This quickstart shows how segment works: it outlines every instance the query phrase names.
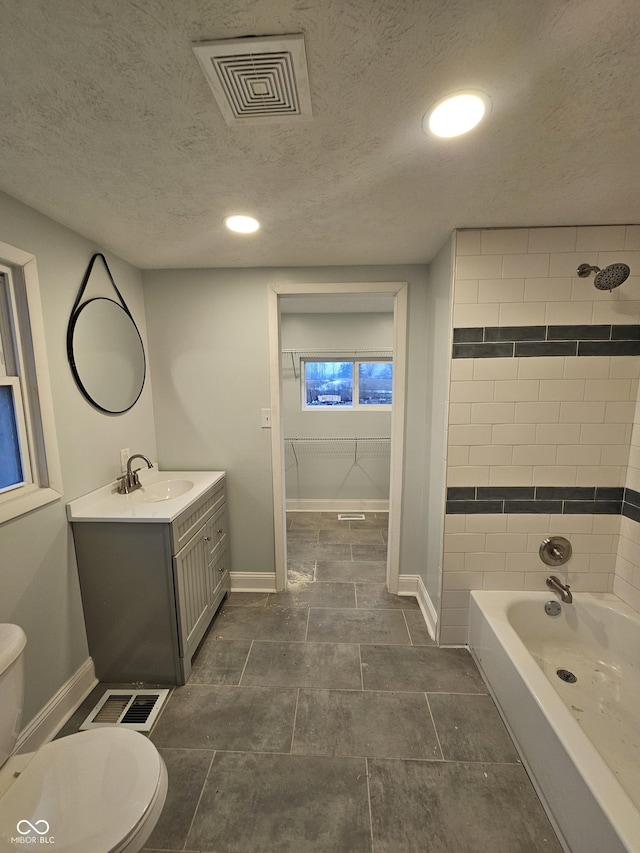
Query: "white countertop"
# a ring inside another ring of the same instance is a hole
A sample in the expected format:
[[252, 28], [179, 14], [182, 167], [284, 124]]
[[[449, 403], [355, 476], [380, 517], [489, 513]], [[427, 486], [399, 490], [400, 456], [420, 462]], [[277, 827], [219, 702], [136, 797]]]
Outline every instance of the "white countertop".
[[[66, 507], [68, 520], [72, 522], [92, 521], [121, 522], [155, 522], [162, 523], [171, 522], [211, 487], [224, 477], [225, 471], [161, 471], [156, 468], [148, 469], [138, 471], [142, 488], [125, 495], [118, 494], [116, 481], [67, 503]], [[175, 497], [171, 497], [172, 488], [187, 490]]]

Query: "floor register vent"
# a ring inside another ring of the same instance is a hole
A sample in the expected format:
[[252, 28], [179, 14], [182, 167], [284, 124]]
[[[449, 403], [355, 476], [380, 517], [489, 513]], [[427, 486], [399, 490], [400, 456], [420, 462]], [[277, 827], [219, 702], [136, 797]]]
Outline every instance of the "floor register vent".
[[117, 726], [131, 729], [142, 732], [150, 731], [159, 713], [164, 702], [170, 693], [170, 689], [157, 689], [155, 690], [107, 690], [80, 727], [80, 731], [106, 726]]

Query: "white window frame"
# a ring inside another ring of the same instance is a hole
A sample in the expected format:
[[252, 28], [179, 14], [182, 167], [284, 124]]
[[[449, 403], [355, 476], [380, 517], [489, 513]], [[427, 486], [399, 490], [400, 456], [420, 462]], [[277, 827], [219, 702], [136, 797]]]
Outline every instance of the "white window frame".
[[[310, 412], [330, 411], [335, 412], [341, 411], [354, 412], [371, 411], [375, 412], [386, 411], [391, 412], [393, 404], [360, 404], [359, 399], [359, 365], [373, 363], [389, 363], [393, 365], [393, 360], [389, 358], [354, 358], [353, 356], [339, 357], [333, 355], [329, 358], [311, 357], [304, 357], [300, 359], [301, 407], [303, 411]], [[326, 405], [308, 405], [306, 401], [306, 363], [325, 363], [327, 362], [351, 363], [353, 367], [353, 399], [351, 404], [334, 406]]]
[[13, 519], [60, 499], [63, 495], [61, 470], [54, 417], [36, 259], [34, 255], [0, 241], [0, 272], [7, 284], [7, 298], [3, 309], [9, 315], [4, 317], [3, 330], [6, 336], [10, 327], [12, 353], [6, 352], [9, 376], [2, 378], [3, 384], [13, 384], [18, 426], [20, 434], [25, 482], [0, 492], [0, 524]]

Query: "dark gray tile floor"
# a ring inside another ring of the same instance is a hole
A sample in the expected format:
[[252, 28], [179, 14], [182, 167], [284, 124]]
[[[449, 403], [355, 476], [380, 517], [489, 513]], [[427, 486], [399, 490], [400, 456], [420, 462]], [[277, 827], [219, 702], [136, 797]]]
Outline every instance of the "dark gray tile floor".
[[338, 522], [335, 514], [297, 513], [289, 516], [290, 590], [280, 595], [230, 594], [198, 652], [189, 684], [174, 690], [151, 735], [168, 765], [169, 791], [165, 808], [145, 850], [197, 853], [477, 853], [496, 850], [508, 853], [561, 853], [561, 849], [471, 657], [465, 649], [438, 649], [429, 637], [415, 599], [392, 596], [384, 589], [386, 516], [367, 515], [364, 522]]

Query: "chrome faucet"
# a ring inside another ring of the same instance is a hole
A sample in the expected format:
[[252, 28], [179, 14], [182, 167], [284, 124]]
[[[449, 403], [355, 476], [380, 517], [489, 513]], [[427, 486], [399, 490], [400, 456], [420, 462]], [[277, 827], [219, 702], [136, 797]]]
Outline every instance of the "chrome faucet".
[[146, 462], [148, 468], [153, 468], [153, 463], [147, 457], [142, 454], [135, 454], [130, 456], [127, 462], [127, 469], [125, 474], [118, 478], [118, 493], [123, 494], [127, 494], [142, 487], [138, 475], [139, 468], [132, 470], [131, 462], [138, 457]]
[[546, 585], [555, 592], [559, 594], [563, 603], [572, 603], [572, 593], [570, 592], [570, 588], [568, 584], [564, 584], [555, 576], [549, 576], [546, 580]]

